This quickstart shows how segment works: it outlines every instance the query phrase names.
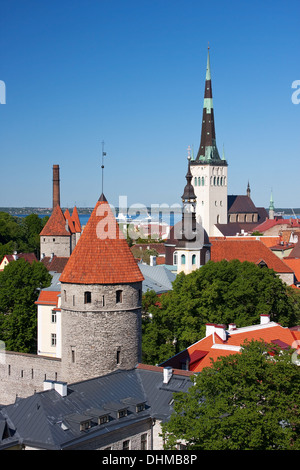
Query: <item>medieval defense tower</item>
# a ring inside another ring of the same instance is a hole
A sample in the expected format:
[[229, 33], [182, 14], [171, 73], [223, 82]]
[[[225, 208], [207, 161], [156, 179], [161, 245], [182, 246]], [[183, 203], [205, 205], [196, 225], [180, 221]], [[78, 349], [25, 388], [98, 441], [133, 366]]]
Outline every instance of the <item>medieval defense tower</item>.
[[224, 157], [220, 158], [216, 142], [216, 138], [214, 118], [210, 63], [209, 50], [208, 48], [207, 64], [205, 86], [203, 111], [202, 126], [200, 146], [195, 160], [191, 160], [191, 165], [192, 181], [197, 199], [196, 214], [197, 222], [201, 224], [209, 236], [214, 235], [214, 226], [217, 224], [227, 224], [227, 163]]
[[61, 286], [62, 352], [62, 374], [65, 380], [72, 382], [106, 374], [119, 368], [124, 369], [132, 369], [141, 359], [141, 306], [143, 277], [103, 193], [97, 203], [81, 236], [60, 278]]

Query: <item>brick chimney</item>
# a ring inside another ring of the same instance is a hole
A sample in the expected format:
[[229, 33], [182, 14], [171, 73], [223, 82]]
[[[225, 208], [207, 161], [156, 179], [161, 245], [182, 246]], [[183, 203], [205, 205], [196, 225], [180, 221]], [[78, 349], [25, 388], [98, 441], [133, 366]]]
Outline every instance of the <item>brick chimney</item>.
[[60, 207], [60, 184], [59, 169], [59, 165], [53, 165], [53, 210], [58, 204]]

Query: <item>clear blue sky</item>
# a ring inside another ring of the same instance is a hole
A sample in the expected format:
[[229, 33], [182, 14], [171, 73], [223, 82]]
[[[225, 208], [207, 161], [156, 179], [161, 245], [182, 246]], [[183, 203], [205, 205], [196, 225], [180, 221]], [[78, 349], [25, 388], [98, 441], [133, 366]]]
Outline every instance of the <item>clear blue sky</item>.
[[271, 190], [277, 207], [300, 207], [299, 152], [300, 106], [292, 103], [292, 82], [300, 79], [299, 57], [300, 31], [300, 0], [207, 1], [190, 0], [2, 0], [0, 6], [0, 79], [6, 83], [6, 105], [0, 105], [0, 141], [1, 165], [0, 206], [52, 206], [52, 164], [60, 164], [62, 206], [94, 206], [101, 192], [101, 142], [105, 140], [105, 167], [104, 192], [109, 202], [117, 206], [120, 195], [127, 195], [128, 204], [179, 204], [185, 182], [187, 147], [192, 145], [196, 154], [200, 139], [207, 47], [209, 41], [217, 143], [220, 153], [224, 145], [228, 165], [228, 194], [245, 194], [249, 179], [254, 202], [259, 206], [268, 206]]

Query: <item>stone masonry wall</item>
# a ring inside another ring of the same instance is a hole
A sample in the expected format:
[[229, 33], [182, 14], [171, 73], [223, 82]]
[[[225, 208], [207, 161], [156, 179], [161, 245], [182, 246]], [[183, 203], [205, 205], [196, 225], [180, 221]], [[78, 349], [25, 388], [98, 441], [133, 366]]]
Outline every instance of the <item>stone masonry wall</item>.
[[[141, 307], [142, 283], [111, 285], [83, 285], [62, 283], [61, 287], [62, 301], [61, 305], [62, 313], [62, 372], [65, 380], [69, 382], [83, 380], [108, 373], [119, 368], [124, 369], [132, 369], [141, 359]], [[117, 298], [117, 290], [121, 298]]]
[[45, 379], [56, 380], [63, 380], [61, 374], [61, 360], [56, 358], [51, 358], [30, 354], [25, 354], [2, 350], [0, 356], [0, 404], [3, 405], [15, 402], [16, 397], [24, 398], [43, 390], [43, 383]]

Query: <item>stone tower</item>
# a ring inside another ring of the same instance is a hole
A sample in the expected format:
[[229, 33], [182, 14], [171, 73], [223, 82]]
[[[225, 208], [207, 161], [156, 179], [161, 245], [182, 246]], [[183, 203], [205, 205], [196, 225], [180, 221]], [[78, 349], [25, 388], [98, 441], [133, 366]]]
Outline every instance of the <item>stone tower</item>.
[[62, 348], [62, 372], [65, 380], [72, 382], [86, 379], [105, 374], [120, 368], [125, 369], [133, 368], [141, 359], [141, 306], [143, 277], [106, 199], [102, 193], [81, 236], [60, 278], [61, 286]]
[[211, 77], [209, 50], [208, 47], [207, 65], [205, 87], [202, 126], [200, 146], [195, 160], [191, 161], [191, 165], [192, 181], [197, 199], [196, 214], [197, 222], [203, 225], [204, 228], [209, 236], [214, 235], [214, 226], [217, 224], [227, 224], [227, 163], [224, 156], [220, 158], [216, 142]]

